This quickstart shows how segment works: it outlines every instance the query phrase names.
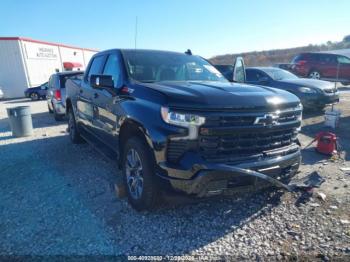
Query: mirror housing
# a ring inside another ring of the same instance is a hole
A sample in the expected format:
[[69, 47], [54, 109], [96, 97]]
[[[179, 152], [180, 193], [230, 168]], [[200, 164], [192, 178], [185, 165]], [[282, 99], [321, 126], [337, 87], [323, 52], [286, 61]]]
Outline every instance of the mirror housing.
[[110, 75], [91, 75], [90, 79], [90, 83], [92, 87], [92, 88], [99, 89], [114, 89], [114, 84], [113, 77]]

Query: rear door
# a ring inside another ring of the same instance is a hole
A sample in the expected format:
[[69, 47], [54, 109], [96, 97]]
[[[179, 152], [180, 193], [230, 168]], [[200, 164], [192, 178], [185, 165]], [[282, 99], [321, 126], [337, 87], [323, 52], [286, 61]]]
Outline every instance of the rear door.
[[78, 121], [80, 125], [84, 127], [84, 129], [94, 135], [97, 135], [96, 130], [93, 126], [94, 110], [93, 102], [93, 98], [95, 91], [90, 84], [90, 79], [91, 75], [96, 74], [101, 74], [105, 62], [106, 56], [104, 55], [99, 55], [94, 57], [84, 78], [80, 87], [79, 93], [77, 99], [77, 107]]
[[[118, 96], [113, 95], [105, 89], [95, 89], [93, 101], [95, 109], [93, 124], [97, 131], [99, 137], [101, 141], [107, 142], [106, 145], [110, 147], [114, 150], [117, 150], [118, 146], [118, 142], [116, 128], [117, 124], [118, 106], [119, 101]], [[117, 90], [122, 84], [121, 77], [121, 60], [119, 54], [116, 52], [108, 55], [102, 74], [112, 76], [114, 84], [114, 88]]]
[[53, 105], [55, 98], [55, 92], [57, 89], [59, 85], [59, 81], [58, 76], [57, 74], [52, 74], [50, 78], [48, 83], [48, 87], [47, 94], [46, 93], [48, 105], [52, 111], [54, 109], [53, 106]]
[[319, 67], [319, 70], [321, 74], [321, 78], [330, 79], [336, 79], [337, 77], [338, 61], [337, 63], [336, 57], [335, 55], [329, 54], [317, 54], [318, 64], [317, 62], [317, 67]]

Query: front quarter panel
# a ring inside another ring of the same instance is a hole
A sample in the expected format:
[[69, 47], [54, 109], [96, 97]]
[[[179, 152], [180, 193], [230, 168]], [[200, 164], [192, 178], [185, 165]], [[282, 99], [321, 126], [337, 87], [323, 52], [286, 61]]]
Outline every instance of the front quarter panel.
[[181, 135], [186, 135], [188, 129], [167, 124], [163, 120], [161, 116], [161, 105], [165, 105], [166, 101], [160, 96], [155, 95], [150, 89], [146, 95], [147, 90], [137, 90], [135, 95], [119, 102], [119, 106], [115, 107], [115, 113], [118, 117], [117, 124], [117, 130], [120, 131], [120, 128], [128, 121], [132, 121], [142, 127], [142, 130], [150, 147], [154, 150], [157, 162], [164, 161], [164, 152], [167, 140], [170, 136]]

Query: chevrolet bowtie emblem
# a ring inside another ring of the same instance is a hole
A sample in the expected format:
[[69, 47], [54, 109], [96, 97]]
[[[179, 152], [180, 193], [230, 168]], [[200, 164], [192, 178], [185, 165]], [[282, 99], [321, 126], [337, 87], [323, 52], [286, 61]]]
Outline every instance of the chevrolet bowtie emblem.
[[274, 126], [278, 124], [278, 120], [279, 118], [278, 114], [265, 114], [265, 115], [260, 117], [256, 117], [255, 121], [254, 122], [255, 125], [271, 126]]

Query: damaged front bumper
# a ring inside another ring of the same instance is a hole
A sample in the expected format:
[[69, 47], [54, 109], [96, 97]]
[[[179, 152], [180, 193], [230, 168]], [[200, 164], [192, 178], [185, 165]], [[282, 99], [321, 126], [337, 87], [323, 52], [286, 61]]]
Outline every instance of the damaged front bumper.
[[230, 194], [239, 191], [248, 190], [274, 185], [292, 192], [293, 188], [287, 184], [296, 173], [299, 167], [301, 158], [299, 146], [295, 145], [294, 147], [290, 147], [276, 156], [266, 156], [262, 158], [242, 161], [235, 163], [212, 163], [203, 161], [196, 153], [187, 152], [177, 166], [166, 162], [159, 164], [163, 171], [157, 174], [172, 187], [176, 191], [199, 197], [204, 197], [223, 194]]

